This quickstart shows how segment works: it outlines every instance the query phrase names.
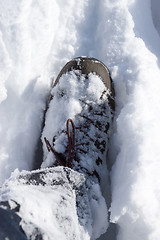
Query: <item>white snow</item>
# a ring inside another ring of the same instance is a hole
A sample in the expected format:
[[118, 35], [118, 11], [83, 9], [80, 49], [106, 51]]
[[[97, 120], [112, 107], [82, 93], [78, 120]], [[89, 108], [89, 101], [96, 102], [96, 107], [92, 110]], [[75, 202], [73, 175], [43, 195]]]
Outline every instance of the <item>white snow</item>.
[[89, 56], [97, 58], [102, 61], [109, 67], [114, 81], [116, 96], [116, 110], [114, 122], [114, 132], [111, 142], [110, 156], [115, 163], [111, 173], [112, 192], [111, 221], [116, 222], [119, 226], [118, 240], [138, 239], [153, 240], [159, 240], [160, 232], [159, 228], [160, 222], [160, 149], [159, 145], [160, 127], [160, 64], [160, 15], [159, 10], [160, 4], [158, 0], [147, 0], [143, 1], [133, 0], [76, 0], [55, 0], [37, 1], [13, 0], [1, 0], [0, 5], [0, 180], [1, 184], [7, 179], [15, 168], [27, 170], [31, 170], [34, 159], [35, 147], [40, 134], [43, 115], [52, 80], [54, 81], [59, 71], [66, 62], [74, 57], [81, 56]]
[[[83, 116], [89, 117], [93, 121], [95, 122], [99, 120], [103, 124], [111, 121], [111, 113], [108, 114], [107, 118], [105, 117], [95, 115], [94, 117], [91, 112], [89, 116], [87, 104], [91, 106], [96, 111], [98, 111], [103, 103], [105, 102], [106, 109], [108, 106], [106, 99], [109, 92], [102, 81], [99, 76], [98, 76], [93, 73], [89, 73], [87, 81], [84, 75], [77, 70], [67, 73], [62, 75], [58, 84], [53, 88], [51, 92], [53, 99], [49, 104], [49, 108], [46, 114], [45, 125], [42, 134], [43, 150], [44, 154], [42, 168], [52, 166], [55, 161], [52, 151], [48, 155], [48, 150], [45, 143], [44, 138], [47, 138], [52, 145], [53, 136], [55, 138], [54, 145], [55, 151], [63, 153], [65, 152], [68, 142], [68, 138], [66, 133], [67, 129], [66, 124], [67, 119], [72, 119], [74, 123], [75, 128], [83, 126], [84, 122]], [[97, 150], [94, 145], [90, 140], [89, 138], [85, 139], [84, 137], [84, 133], [77, 129], [75, 131], [75, 144], [80, 144], [85, 143], [89, 141], [91, 146], [93, 145], [87, 155], [87, 160], [85, 153], [84, 156], [83, 166], [87, 166], [89, 172], [91, 167], [94, 172], [94, 157], [97, 156]], [[95, 126], [87, 127], [87, 135], [92, 139], [94, 139], [96, 134], [95, 131]], [[104, 91], [106, 91], [106, 93], [102, 100], [99, 99]], [[84, 151], [88, 151], [87, 146], [83, 146]], [[82, 101], [87, 103], [85, 107]], [[97, 134], [101, 134], [98, 131]], [[104, 157], [106, 158], [105, 152]], [[91, 164], [88, 162], [91, 161]], [[78, 115], [82, 115], [81, 117]], [[103, 134], [102, 132], [101, 138]]]

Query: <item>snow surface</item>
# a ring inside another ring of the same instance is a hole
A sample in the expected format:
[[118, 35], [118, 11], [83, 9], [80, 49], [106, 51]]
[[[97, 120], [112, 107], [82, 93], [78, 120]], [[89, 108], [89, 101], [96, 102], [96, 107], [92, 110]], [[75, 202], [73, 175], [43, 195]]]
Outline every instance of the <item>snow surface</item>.
[[4, 182], [15, 168], [31, 170], [34, 160], [35, 147], [40, 134], [44, 111], [51, 84], [64, 64], [73, 57], [85, 55], [98, 58], [109, 67], [115, 84], [116, 100], [116, 109], [113, 135], [110, 150], [110, 156], [115, 163], [111, 173], [112, 193], [111, 220], [119, 224], [118, 240], [138, 239], [159, 240], [160, 232], [159, 228], [160, 222], [160, 149], [159, 145], [160, 125], [160, 110], [159, 106], [160, 98], [160, 66], [159, 62], [160, 56], [160, 16], [159, 12], [160, 4], [158, 0], [147, 0], [143, 1], [133, 0], [76, 0], [48, 0], [44, 1], [2, 0], [0, 4], [0, 135], [0, 182]]

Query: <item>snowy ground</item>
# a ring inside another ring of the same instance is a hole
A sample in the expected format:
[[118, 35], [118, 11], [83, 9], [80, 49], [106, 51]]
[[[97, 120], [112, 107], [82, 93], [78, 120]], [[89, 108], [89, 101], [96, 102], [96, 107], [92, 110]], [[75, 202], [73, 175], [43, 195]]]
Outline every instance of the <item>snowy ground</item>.
[[74, 57], [81, 56], [88, 56], [97, 58], [105, 63], [109, 67], [114, 81], [116, 94], [116, 109], [113, 138], [112, 139], [110, 156], [115, 163], [111, 172], [112, 192], [111, 221], [119, 224], [118, 240], [137, 240], [141, 239], [150, 240], [159, 240], [160, 210], [160, 149], [159, 145], [160, 125], [160, 110], [159, 106], [160, 98], [160, 15], [160, 4], [158, 0], [147, 0], [143, 1], [133, 0], [59, 0], [38, 0], [12, 0], [0, 0], [0, 7], [0, 141], [0, 183], [2, 184], [15, 168], [29, 170], [33, 167], [35, 149], [40, 133], [44, 110], [51, 85], [59, 71], [66, 62]]

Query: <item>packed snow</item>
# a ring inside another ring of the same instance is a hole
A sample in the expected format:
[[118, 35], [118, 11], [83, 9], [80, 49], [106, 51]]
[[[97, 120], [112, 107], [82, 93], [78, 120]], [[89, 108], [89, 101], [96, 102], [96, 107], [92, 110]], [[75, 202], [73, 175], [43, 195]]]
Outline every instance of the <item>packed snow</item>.
[[104, 62], [110, 70], [114, 82], [116, 97], [116, 109], [114, 121], [114, 129], [110, 144], [110, 161], [114, 164], [110, 173], [112, 196], [110, 221], [116, 223], [118, 227], [117, 240], [137, 240], [141, 239], [150, 240], [159, 240], [160, 232], [159, 228], [160, 222], [160, 149], [159, 145], [160, 125], [160, 110], [159, 106], [160, 98], [160, 16], [159, 12], [160, 4], [158, 0], [147, 0], [143, 1], [133, 0], [76, 0], [48, 0], [44, 1], [2, 0], [0, 4], [0, 135], [0, 181], [2, 185], [14, 169], [25, 170], [33, 170], [37, 142], [40, 137], [43, 117], [51, 86], [60, 70], [68, 60], [78, 56], [87, 56], [94, 57]]

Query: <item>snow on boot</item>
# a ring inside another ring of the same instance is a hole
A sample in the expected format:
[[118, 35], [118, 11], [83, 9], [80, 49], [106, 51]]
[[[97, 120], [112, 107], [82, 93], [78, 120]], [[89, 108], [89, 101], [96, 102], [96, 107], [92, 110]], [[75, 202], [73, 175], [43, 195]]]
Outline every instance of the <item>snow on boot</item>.
[[98, 179], [98, 181], [106, 175], [106, 156], [109, 134], [109, 129], [112, 119], [114, 108], [114, 95], [111, 78], [108, 70], [104, 64], [96, 59], [92, 58], [81, 57], [72, 60], [65, 65], [59, 74], [52, 90], [52, 98], [46, 116], [45, 126], [43, 132], [42, 139], [44, 143], [44, 162], [42, 163], [42, 167], [48, 167], [58, 165], [68, 166], [79, 172], [87, 174]]

